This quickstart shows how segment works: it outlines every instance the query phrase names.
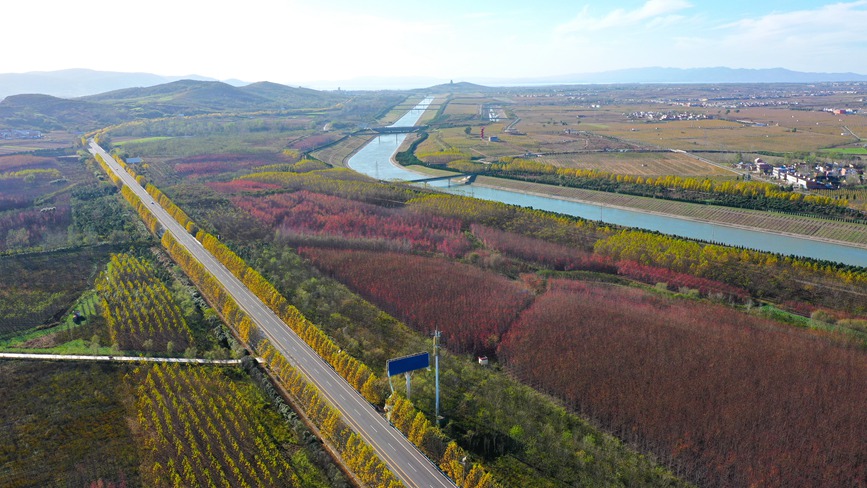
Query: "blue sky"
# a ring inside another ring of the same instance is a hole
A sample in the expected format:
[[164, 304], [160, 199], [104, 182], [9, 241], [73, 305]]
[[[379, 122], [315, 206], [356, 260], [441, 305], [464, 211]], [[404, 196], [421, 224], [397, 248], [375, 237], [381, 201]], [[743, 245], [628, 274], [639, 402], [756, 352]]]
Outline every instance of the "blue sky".
[[222, 79], [262, 80], [322, 87], [361, 77], [420, 77], [474, 81], [498, 78], [527, 78], [650, 66], [681, 67], [787, 68], [802, 71], [867, 73], [867, 0], [832, 2], [796, 0], [782, 1], [639, 0], [599, 1], [533, 0], [441, 0], [429, 2], [382, 0], [246, 0], [238, 3], [221, 0], [151, 0], [144, 2], [93, 0], [83, 4], [61, 0], [32, 1], [2, 6], [0, 73], [79, 68], [178, 75], [195, 74]]

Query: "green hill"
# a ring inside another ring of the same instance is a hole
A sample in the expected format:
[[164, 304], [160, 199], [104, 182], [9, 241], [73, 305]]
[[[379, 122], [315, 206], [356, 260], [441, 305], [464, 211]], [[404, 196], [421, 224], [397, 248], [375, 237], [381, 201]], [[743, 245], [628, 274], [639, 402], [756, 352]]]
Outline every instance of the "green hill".
[[63, 129], [81, 131], [90, 130], [126, 120], [141, 118], [152, 118], [213, 113], [243, 113], [280, 110], [330, 108], [346, 100], [344, 95], [265, 82], [239, 87], [216, 81], [181, 80], [149, 87], [127, 88], [75, 99], [65, 99], [44, 95], [14, 95], [0, 101], [0, 127], [47, 130]]
[[106, 126], [119, 122], [125, 118], [126, 113], [114, 106], [96, 103], [79, 99], [66, 99], [36, 94], [38, 95], [16, 95], [7, 97], [0, 102], [0, 127], [46, 130], [70, 129], [85, 130], [89, 128]]
[[483, 93], [491, 91], [495, 89], [487, 86], [466, 82], [453, 82], [432, 86], [427, 88], [414, 90], [418, 92], [430, 92], [443, 93], [441, 92], [466, 94], [469, 93]]

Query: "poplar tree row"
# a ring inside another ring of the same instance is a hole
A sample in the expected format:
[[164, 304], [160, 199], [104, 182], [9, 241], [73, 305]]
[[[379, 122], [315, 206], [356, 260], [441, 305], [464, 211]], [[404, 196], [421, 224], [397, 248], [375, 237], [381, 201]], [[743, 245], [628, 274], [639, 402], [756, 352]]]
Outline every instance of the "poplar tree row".
[[136, 371], [127, 380], [135, 382], [136, 412], [139, 424], [143, 427], [145, 467], [141, 474], [146, 485], [157, 487], [185, 487], [200, 486], [213, 487], [304, 486], [302, 481], [256, 414], [259, 407], [248, 390], [239, 388], [217, 369], [156, 364]]
[[96, 288], [102, 299], [103, 314], [108, 325], [111, 342], [122, 349], [151, 350], [166, 350], [169, 343], [179, 350], [187, 348], [192, 343], [192, 335], [180, 309], [167, 288], [157, 277], [151, 265], [127, 254], [112, 255], [107, 271], [97, 280]]
[[116, 175], [109, 167], [103, 158], [99, 154], [95, 154], [94, 157], [97, 162], [100, 166], [107, 174], [112, 182], [119, 187], [123, 185], [123, 184], [119, 176]]
[[141, 200], [128, 186], [125, 185], [121, 187], [121, 194], [133, 207], [137, 212], [150, 232], [156, 235], [158, 235], [162, 227], [158, 220], [147, 206]]
[[237, 303], [214, 276], [180, 244], [170, 233], [166, 232], [162, 237], [162, 244], [173, 259], [202, 293], [215, 310], [220, 312], [225, 322], [236, 331], [240, 339], [245, 343], [249, 343], [256, 331], [256, 325], [238, 305]]
[[382, 383], [368, 367], [341, 349], [327, 335], [304, 316], [296, 307], [292, 305], [259, 273], [250, 267], [235, 253], [213, 236], [200, 230], [196, 237], [204, 246], [258, 297], [285, 323], [370, 402], [374, 404], [381, 404], [382, 396], [380, 387]]
[[849, 200], [798, 193], [779, 185], [757, 181], [717, 181], [706, 178], [683, 177], [670, 175], [654, 177], [618, 174], [595, 169], [561, 168], [537, 161], [507, 157], [484, 168], [485, 172], [524, 179], [531, 179], [568, 186], [606, 191], [616, 191], [625, 193], [674, 195], [691, 200], [710, 195], [728, 196], [738, 198], [719, 198], [718, 204], [741, 207], [768, 206], [782, 210], [787, 208], [809, 210], [815, 207], [829, 212], [857, 215], [857, 212], [845, 212]]
[[438, 428], [433, 426], [424, 414], [416, 409], [410, 401], [404, 397], [393, 393], [387, 400], [387, 409], [390, 422], [402, 432], [432, 460], [436, 460], [441, 470], [454, 481], [460, 488], [493, 488], [498, 486], [494, 481], [492, 475], [486, 471], [482, 465], [478, 463], [469, 464], [467, 460], [468, 453], [454, 441], [448, 442], [447, 438]]
[[342, 421], [340, 413], [324, 400], [317, 389], [268, 342], [266, 338], [259, 343], [259, 354], [287, 392], [296, 399], [296, 403], [305, 413], [308, 418], [319, 427], [321, 434], [334, 445], [347, 465], [365, 485], [374, 488], [397, 488], [403, 485], [381, 460], [375, 452], [358, 434], [354, 432]]
[[154, 199], [164, 209], [180, 224], [191, 234], [195, 234], [198, 229], [188, 215], [175, 204], [163, 193], [151, 183], [148, 183], [144, 186], [146, 190]]
[[[618, 261], [631, 261], [644, 265], [658, 266], [678, 272], [718, 281], [749, 290], [753, 295], [780, 300], [809, 301], [816, 305], [822, 305], [862, 314], [867, 308], [862, 295], [867, 292], [867, 269], [839, 264], [713, 244], [706, 244], [639, 230], [625, 229], [596, 243], [594, 252]], [[837, 293], [828, 293], [816, 290], [816, 284], [835, 289]]]

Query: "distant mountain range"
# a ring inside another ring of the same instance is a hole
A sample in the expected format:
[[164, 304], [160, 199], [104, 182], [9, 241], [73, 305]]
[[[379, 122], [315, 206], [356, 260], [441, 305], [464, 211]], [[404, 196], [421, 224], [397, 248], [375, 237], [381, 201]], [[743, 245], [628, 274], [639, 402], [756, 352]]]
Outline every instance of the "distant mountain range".
[[[763, 69], [736, 69], [723, 67], [690, 69], [651, 67], [601, 72], [540, 77], [508, 78], [473, 78], [472, 82], [492, 86], [505, 86], [573, 84], [648, 83], [798, 83], [867, 81], [867, 75], [852, 73], [814, 73], [793, 71], [781, 68]], [[85, 69], [70, 69], [58, 71], [0, 74], [0, 100], [7, 96], [19, 94], [41, 94], [64, 98], [74, 98], [103, 93], [126, 88], [149, 87], [181, 80], [216, 81], [210, 78], [193, 75], [183, 76], [163, 76], [146, 73], [128, 73], [97, 71]], [[418, 89], [447, 82], [447, 79], [426, 77], [368, 77], [345, 80], [313, 82], [310, 86], [362, 90], [403, 89]], [[237, 80], [223, 80], [225, 84], [237, 87], [247, 83]]]
[[541, 79], [526, 80], [533, 83], [556, 83], [560, 84], [581, 83], [802, 83], [867, 81], [867, 75], [852, 73], [815, 73], [794, 71], [782, 68], [760, 69], [736, 69], [723, 67], [682, 69], [672, 68], [651, 67], [617, 70], [598, 73], [588, 73], [549, 77]]
[[[539, 77], [505, 78], [501, 77], [472, 77], [469, 81], [490, 87], [515, 86], [531, 86], [585, 84], [691, 83], [695, 84], [716, 83], [808, 83], [831, 82], [858, 82], [867, 81], [867, 75], [852, 73], [823, 73], [801, 72], [781, 68], [761, 69], [738, 69], [722, 67], [681, 69], [677, 68], [647, 67], [591, 73], [580, 73]], [[445, 86], [450, 84], [448, 78], [424, 77], [363, 77], [354, 79], [311, 82], [312, 87], [333, 89], [337, 87], [353, 90], [375, 90], [386, 89], [399, 90], [421, 89], [432, 85]]]
[[[133, 119], [212, 113], [232, 113], [300, 109], [319, 109], [337, 106], [352, 96], [344, 91], [321, 91], [266, 82], [237, 85], [213, 80], [175, 80], [166, 82], [169, 78], [143, 73], [116, 73], [85, 70], [66, 70], [57, 72], [14, 75], [0, 75], [0, 93], [8, 94], [0, 103], [0, 127], [48, 130], [58, 129], [85, 130]], [[776, 83], [867, 82], [867, 76], [851, 73], [804, 73], [781, 69], [763, 69], [757, 70], [720, 68], [687, 69], [665, 68], [641, 68], [590, 74], [528, 79], [502, 79], [476, 80], [488, 86], [466, 82], [420, 85], [427, 88], [415, 88], [419, 92], [440, 92], [463, 93], [496, 90], [493, 86], [556, 85], [606, 83]], [[72, 96], [87, 92], [92, 92], [85, 96]]]
[[195, 75], [181, 76], [163, 76], [146, 73], [131, 73], [98, 71], [86, 69], [68, 69], [55, 71], [0, 74], [0, 99], [10, 95], [23, 94], [42, 94], [65, 98], [70, 98], [86, 96], [124, 88], [153, 86], [183, 79], [189, 79], [205, 81], [216, 81], [212, 79]]
[[338, 92], [325, 92], [264, 82], [254, 83], [239, 87], [216, 81], [180, 80], [148, 87], [125, 88], [79, 98], [64, 98], [40, 94], [27, 94], [11, 95], [0, 101], [0, 127], [48, 130], [60, 129], [77, 130], [87, 130], [138, 118], [151, 118], [184, 115], [298, 109], [318, 109], [332, 107], [346, 99], [348, 95]]

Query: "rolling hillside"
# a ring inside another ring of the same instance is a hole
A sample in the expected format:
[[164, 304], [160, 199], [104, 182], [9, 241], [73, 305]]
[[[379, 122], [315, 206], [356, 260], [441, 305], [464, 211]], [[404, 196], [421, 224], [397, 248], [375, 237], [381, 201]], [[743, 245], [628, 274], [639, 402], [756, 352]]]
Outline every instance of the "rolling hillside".
[[48, 95], [13, 95], [5, 98], [0, 104], [0, 128], [33, 129], [48, 131], [61, 129], [76, 130], [82, 130], [114, 124], [124, 119], [127, 115], [123, 110], [111, 105], [96, 103], [79, 99], [67, 99], [59, 98]]
[[13, 95], [0, 101], [0, 127], [23, 129], [52, 130], [63, 129], [79, 131], [90, 130], [126, 120], [138, 118], [148, 118], [226, 112], [236, 113], [299, 109], [319, 109], [332, 107], [346, 98], [342, 95], [264, 82], [238, 87], [215, 81], [181, 80], [149, 87], [127, 88], [75, 99], [66, 99], [45, 95]]

